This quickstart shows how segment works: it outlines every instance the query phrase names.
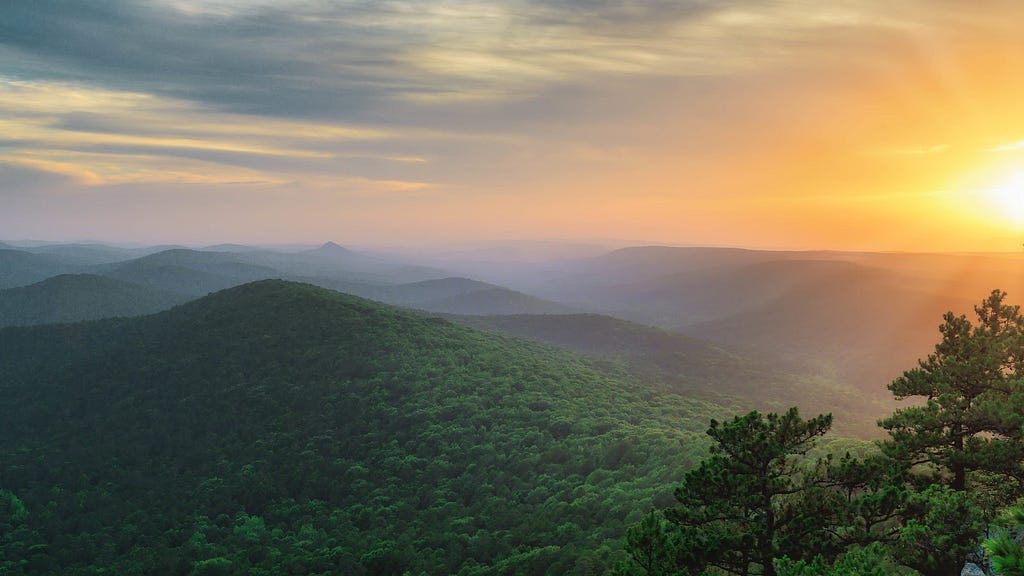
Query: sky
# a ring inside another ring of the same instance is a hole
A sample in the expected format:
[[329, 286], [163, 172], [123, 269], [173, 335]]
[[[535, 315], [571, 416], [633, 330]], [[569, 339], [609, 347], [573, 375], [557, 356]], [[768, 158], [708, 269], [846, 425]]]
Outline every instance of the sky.
[[273, 0], [7, 0], [0, 23], [0, 238], [164, 243], [316, 243], [330, 240], [351, 245], [442, 245], [509, 239], [554, 240], [617, 239], [627, 241], [762, 248], [921, 251], [1019, 251], [1024, 245], [1024, 99], [1024, 3], [1013, 1], [928, 1], [536, 0]]

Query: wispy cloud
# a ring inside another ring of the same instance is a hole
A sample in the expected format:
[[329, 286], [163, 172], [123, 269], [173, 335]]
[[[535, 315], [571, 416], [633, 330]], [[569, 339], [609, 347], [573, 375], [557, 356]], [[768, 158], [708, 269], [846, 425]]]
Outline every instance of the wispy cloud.
[[892, 146], [872, 149], [870, 153], [893, 156], [923, 156], [943, 153], [949, 151], [951, 147], [947, 144], [933, 144], [935, 145], [915, 146]]
[[989, 149], [992, 152], [1008, 152], [1015, 151], [1024, 150], [1024, 140], [1019, 141], [1011, 142], [993, 147]]
[[189, 102], [164, 97], [63, 83], [13, 81], [0, 79], [0, 111], [6, 112], [0, 120], [0, 161], [67, 176], [84, 185], [119, 184], [129, 182], [166, 182], [208, 184], [231, 182], [283, 182], [298, 177], [302, 171], [316, 171], [316, 165], [351, 159], [417, 164], [428, 162], [423, 156], [356, 150], [359, 144], [412, 136], [394, 128], [383, 129], [282, 118], [257, 118], [213, 110], [205, 110]]
[[604, 74], [656, 74], [687, 75], [727, 74], [790, 59], [814, 38], [870, 22], [872, 26], [899, 24], [880, 19], [869, 3], [848, 1], [829, 3], [724, 1], [652, 1], [631, 3], [521, 0], [467, 2], [462, 0], [358, 2], [143, 2], [122, 0], [94, 3], [41, 0], [7, 7], [7, 32], [0, 40], [11, 57], [24, 56], [43, 63], [21, 71], [24, 77], [94, 82], [140, 92], [202, 102], [244, 112], [284, 116], [324, 115], [373, 116], [382, 100], [420, 102], [526, 96], [541, 86]]
[[[950, 0], [911, 0], [896, 7], [881, 0], [837, 0], [833, 2], [729, 0], [379, 0], [36, 0], [6, 3], [0, 25], [0, 168], [28, 186], [87, 187], [94, 198], [110, 190], [166, 190], [165, 199], [195, 186], [197, 197], [214, 198], [222, 184], [272, 188], [338, 206], [383, 198], [378, 214], [405, 214], [406, 224], [422, 221], [428, 204], [434, 219], [471, 205], [496, 221], [510, 217], [509, 206], [556, 204], [575, 215], [631, 197], [638, 214], [652, 206], [689, 205], [694, 197], [715, 206], [718, 198], [813, 196], [806, 189], [860, 189], [876, 178], [905, 179], [922, 165], [953, 165], [953, 157], [1020, 134], [995, 106], [971, 106], [984, 67], [971, 66], [976, 58], [1003, 54], [1005, 71], [1017, 70], [1014, 52], [984, 42], [1019, 42], [1014, 25], [1024, 8], [997, 1], [990, 13]], [[329, 213], [310, 201], [302, 215], [329, 228]], [[647, 215], [675, 231], [669, 209]], [[961, 119], [975, 129], [970, 138], [957, 136]], [[1022, 150], [1024, 144], [1009, 141], [992, 151]], [[993, 65], [990, 78], [1012, 78]]]

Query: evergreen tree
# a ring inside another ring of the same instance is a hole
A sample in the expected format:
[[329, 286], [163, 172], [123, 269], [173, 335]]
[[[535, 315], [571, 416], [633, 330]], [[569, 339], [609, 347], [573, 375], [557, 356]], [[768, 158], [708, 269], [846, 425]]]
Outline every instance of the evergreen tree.
[[904, 509], [905, 523], [900, 527], [898, 539], [892, 546], [894, 555], [900, 563], [918, 571], [924, 576], [959, 576], [966, 561], [974, 560], [989, 518], [968, 493], [938, 484], [934, 484], [920, 492], [911, 494]]
[[712, 568], [738, 575], [760, 574], [775, 576], [774, 560], [785, 556], [800, 559], [813, 547], [808, 544], [827, 538], [820, 514], [808, 513], [803, 507], [816, 499], [802, 497], [816, 488], [803, 473], [804, 461], [800, 458], [831, 425], [831, 414], [802, 421], [795, 407], [784, 413], [763, 415], [755, 411], [726, 423], [712, 422], [707, 434], [715, 441], [710, 456], [698, 468], [687, 473], [675, 493], [679, 506], [664, 510], [662, 520], [655, 512], [630, 531], [627, 544], [632, 557], [649, 574], [701, 574]]
[[977, 324], [973, 324], [966, 317], [947, 313], [940, 328], [942, 338], [931, 355], [891, 383], [889, 388], [898, 399], [920, 398], [924, 403], [899, 410], [879, 424], [891, 435], [881, 446], [883, 452], [902, 465], [912, 492], [902, 511], [903, 523], [893, 550], [901, 562], [928, 576], [958, 575], [966, 559], [976, 551], [987, 522], [995, 515], [995, 510], [1023, 494], [1024, 437], [1022, 433], [1024, 357], [1024, 322], [1018, 306], [1004, 304], [1005, 293], [996, 290], [975, 309]]
[[[942, 340], [927, 358], [892, 382], [889, 387], [897, 399], [922, 398], [925, 404], [897, 410], [892, 416], [879, 423], [892, 437], [882, 445], [884, 453], [910, 467], [927, 463], [930, 474], [921, 477], [927, 483], [938, 481], [957, 491], [970, 490], [968, 475], [976, 471], [987, 472], [1000, 482], [1010, 480], [1019, 485], [1024, 448], [1021, 431], [1022, 412], [1019, 408], [1022, 392], [1020, 379], [1024, 374], [1024, 322], [1018, 306], [1004, 305], [1005, 293], [996, 290], [979, 306], [975, 307], [979, 323], [973, 326], [966, 316], [947, 313], [940, 328]], [[975, 480], [985, 480], [980, 474]]]

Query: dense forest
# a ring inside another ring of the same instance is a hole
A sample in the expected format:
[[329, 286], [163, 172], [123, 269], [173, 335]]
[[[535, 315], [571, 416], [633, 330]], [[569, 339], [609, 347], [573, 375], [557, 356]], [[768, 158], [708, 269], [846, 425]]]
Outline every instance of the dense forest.
[[[894, 398], [910, 401], [879, 422], [876, 443], [835, 435], [833, 413], [801, 415], [797, 408], [774, 409], [789, 397], [816, 408], [833, 398], [835, 415], [864, 408], [811, 381], [785, 383], [792, 373], [679, 334], [596, 315], [456, 317], [452, 321], [301, 283], [267, 280], [230, 288], [151, 316], [0, 329], [0, 391], [10, 407], [0, 425], [0, 574], [363, 574], [876, 575], [952, 576], [968, 564], [979, 573], [1024, 574], [1024, 507], [1024, 317], [996, 290], [975, 309], [976, 318], [946, 313], [934, 351], [888, 386]], [[60, 277], [47, 284], [81, 294], [113, 287], [132, 297], [121, 283], [91, 277]]]
[[86, 274], [63, 274], [44, 280], [33, 285], [0, 290], [0, 326], [30, 325], [74, 322], [120, 316], [135, 316], [157, 312], [187, 301], [187, 297], [102, 276]]
[[709, 402], [654, 392], [571, 354], [471, 329], [307, 285], [268, 280], [224, 291], [154, 316], [83, 324], [0, 329], [1, 392], [13, 410], [0, 422], [2, 474], [0, 572], [11, 574], [474, 574], [603, 573], [626, 558], [620, 540], [650, 505], [671, 504], [672, 484], [706, 452], [706, 418], [727, 416], [729, 409]]

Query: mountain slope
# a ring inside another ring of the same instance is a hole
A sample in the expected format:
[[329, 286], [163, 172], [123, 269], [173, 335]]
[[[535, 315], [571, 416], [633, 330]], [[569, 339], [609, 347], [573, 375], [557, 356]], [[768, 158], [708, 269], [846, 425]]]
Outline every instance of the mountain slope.
[[392, 286], [378, 292], [378, 299], [387, 303], [406, 306], [433, 312], [455, 314], [480, 315], [509, 314], [562, 314], [574, 312], [571, 308], [526, 294], [491, 284], [470, 279], [453, 277]]
[[820, 278], [753, 308], [728, 317], [693, 325], [683, 329], [686, 333], [820, 366], [865, 391], [883, 392], [885, 385], [928, 354], [940, 337], [936, 328], [948, 309], [961, 313], [972, 309], [970, 300], [928, 293], [894, 282], [888, 274], [873, 275], [850, 271], [850, 273]]
[[63, 261], [53, 255], [35, 254], [22, 250], [8, 249], [0, 249], [0, 289], [24, 286], [37, 282], [58, 274], [76, 272], [76, 267]]
[[113, 573], [235, 573], [466, 574], [570, 573], [583, 567], [599, 572], [615, 560], [623, 528], [656, 499], [667, 502], [670, 484], [702, 454], [707, 418], [727, 412], [716, 404], [653, 392], [595, 368], [578, 357], [310, 286], [266, 280], [230, 289], [153, 316], [76, 325], [0, 329], [0, 394], [17, 409], [0, 419], [0, 488], [24, 505], [27, 515], [8, 518], [15, 540], [0, 539], [0, 561], [34, 574], [85, 574], [98, 565]]
[[240, 255], [232, 253], [208, 252], [184, 249], [171, 249], [99, 269], [103, 275], [165, 291], [191, 296], [199, 296], [257, 280], [282, 277], [282, 273], [274, 268], [239, 261]]
[[0, 326], [47, 324], [79, 321], [121, 316], [135, 316], [154, 313], [184, 302], [187, 297], [160, 291], [110, 278], [93, 275], [59, 275], [29, 286], [0, 290]]
[[[590, 272], [561, 279], [563, 285], [555, 294], [543, 293], [560, 301], [575, 303], [631, 320], [675, 329], [681, 327], [728, 317], [756, 308], [803, 287], [834, 277], [874, 278], [883, 276], [895, 284], [901, 277], [897, 272], [837, 259], [825, 259], [788, 252], [779, 253], [718, 249], [638, 249], [635, 255], [630, 251], [612, 252], [608, 269], [595, 268], [596, 262], [589, 262]], [[635, 257], [624, 260], [627, 254]]]
[[66, 262], [81, 266], [90, 266], [114, 263], [144, 256], [160, 250], [159, 248], [125, 248], [100, 244], [48, 244], [40, 246], [21, 248], [23, 250], [39, 254], [45, 254], [54, 256]]
[[572, 308], [503, 287], [467, 278], [449, 277], [395, 285], [385, 284], [373, 284], [323, 278], [297, 278], [323, 287], [389, 304], [438, 313], [476, 315], [511, 314], [563, 314], [575, 312]]
[[475, 291], [468, 293], [419, 303], [414, 306], [422, 310], [441, 313], [475, 315], [543, 314], [550, 315], [557, 315], [575, 312], [573, 308], [505, 288], [496, 286], [491, 288]]
[[847, 389], [887, 399], [886, 385], [931, 350], [939, 336], [935, 330], [944, 312], [967, 313], [994, 288], [1009, 290], [1011, 301], [1020, 297], [1024, 279], [1021, 255], [884, 254], [828, 252], [776, 252], [726, 249], [649, 247], [620, 250], [573, 265], [537, 294], [582, 308], [661, 327], [738, 350], [779, 358], [804, 365], [801, 372], [812, 372]]
[[737, 410], [757, 409], [779, 411], [796, 405], [807, 414], [833, 411], [837, 405], [844, 407], [834, 415], [836, 432], [862, 437], [877, 434], [877, 420], [893, 411], [891, 403], [877, 400], [855, 387], [844, 386], [814, 375], [801, 363], [782, 361], [770, 355], [738, 351], [704, 340], [606, 316], [590, 314], [559, 315], [453, 316], [452, 320], [463, 325], [529, 339], [605, 360], [624, 364], [629, 372], [640, 377], [653, 386], [686, 395], [717, 399], [738, 406]]
[[472, 279], [455, 277], [428, 280], [389, 287], [387, 291], [380, 295], [390, 304], [409, 306], [415, 306], [422, 303], [461, 296], [475, 292], [497, 288], [494, 285]]
[[384, 255], [370, 254], [348, 249], [332, 242], [328, 242], [317, 248], [300, 252], [284, 253], [269, 251], [254, 251], [239, 255], [245, 262], [272, 267], [294, 277], [317, 277], [375, 284], [399, 284], [443, 277], [450, 275], [440, 270], [417, 265], [404, 260]]

